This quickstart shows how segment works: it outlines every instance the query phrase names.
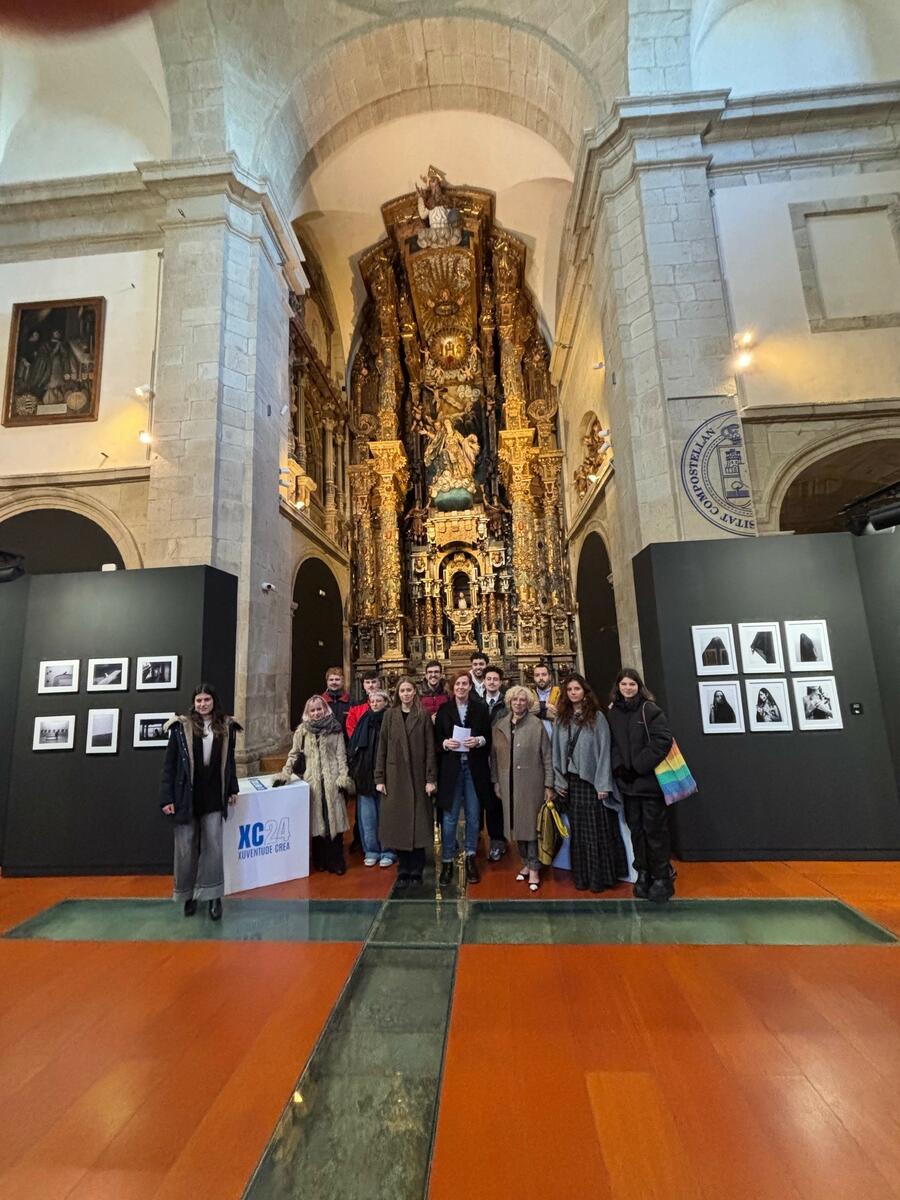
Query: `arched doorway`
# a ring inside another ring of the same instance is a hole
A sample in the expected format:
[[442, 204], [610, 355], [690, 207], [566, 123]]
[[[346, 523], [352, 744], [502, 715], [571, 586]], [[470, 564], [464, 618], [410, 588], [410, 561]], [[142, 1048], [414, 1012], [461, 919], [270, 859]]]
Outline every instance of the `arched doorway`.
[[100, 570], [104, 564], [114, 564], [119, 569], [125, 568], [122, 555], [109, 534], [96, 523], [81, 514], [57, 508], [37, 508], [11, 516], [0, 524], [0, 550], [23, 555], [27, 572], [32, 575]]
[[900, 480], [900, 438], [876, 440], [834, 451], [806, 467], [792, 482], [785, 495], [780, 511], [779, 526], [782, 531], [790, 531], [800, 534], [848, 531], [848, 520], [840, 511], [855, 500]]
[[582, 653], [585, 675], [601, 698], [610, 687], [621, 664], [615, 597], [611, 579], [611, 566], [606, 546], [598, 533], [592, 531], [583, 542], [578, 563], [576, 587]]
[[300, 722], [305, 701], [313, 694], [324, 690], [324, 677], [328, 667], [343, 663], [343, 625], [340, 589], [333, 573], [321, 559], [311, 557], [304, 561], [297, 572], [293, 593], [292, 669], [291, 680], [291, 724], [293, 728]]

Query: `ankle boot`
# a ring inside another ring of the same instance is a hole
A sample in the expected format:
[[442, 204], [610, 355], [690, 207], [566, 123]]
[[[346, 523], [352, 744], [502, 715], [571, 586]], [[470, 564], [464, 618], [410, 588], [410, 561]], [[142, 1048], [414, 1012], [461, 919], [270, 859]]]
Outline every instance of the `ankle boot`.
[[185, 918], [192, 916], [196, 913], [197, 903], [196, 899], [192, 898], [185, 901], [183, 910]]
[[637, 879], [633, 886], [633, 896], [637, 899], [647, 899], [651, 884], [651, 878], [649, 872], [645, 870], [638, 871]]
[[209, 901], [209, 915], [212, 921], [216, 921], [220, 920], [222, 915], [222, 901], [220, 898], [216, 898]]
[[441, 868], [439, 882], [442, 887], [446, 887], [450, 885], [453, 880], [454, 864], [452, 860], [443, 862]]
[[666, 875], [661, 878], [652, 880], [647, 897], [651, 902], [660, 903], [667, 902], [675, 893], [675, 883], [676, 873], [670, 864]]

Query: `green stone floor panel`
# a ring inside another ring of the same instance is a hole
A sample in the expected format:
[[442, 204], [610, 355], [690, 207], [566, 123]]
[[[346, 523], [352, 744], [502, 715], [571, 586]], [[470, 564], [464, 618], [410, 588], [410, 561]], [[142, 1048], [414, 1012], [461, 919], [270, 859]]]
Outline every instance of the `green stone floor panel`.
[[897, 937], [838, 900], [699, 899], [674, 901], [659, 906], [638, 901], [486, 901], [469, 904], [462, 938], [465, 943], [524, 944], [655, 944], [854, 945], [896, 943]]
[[392, 900], [387, 902], [370, 935], [370, 940], [375, 943], [393, 943], [417, 945], [457, 945], [460, 941], [466, 913], [473, 906], [462, 899], [453, 897], [449, 899], [430, 900], [411, 898]]
[[362, 955], [291, 1098], [244, 1194], [244, 1200], [293, 1200], [334, 1197], [344, 1200], [421, 1200], [426, 1190], [456, 958], [456, 947], [413, 948], [369, 944]]
[[63, 901], [8, 931], [4, 937], [75, 941], [83, 940], [98, 941], [364, 941], [381, 906], [380, 900], [333, 900], [329, 901], [229, 899], [225, 897], [221, 922], [210, 921], [205, 903], [200, 903], [194, 917], [184, 918], [180, 906], [167, 899], [91, 899]]

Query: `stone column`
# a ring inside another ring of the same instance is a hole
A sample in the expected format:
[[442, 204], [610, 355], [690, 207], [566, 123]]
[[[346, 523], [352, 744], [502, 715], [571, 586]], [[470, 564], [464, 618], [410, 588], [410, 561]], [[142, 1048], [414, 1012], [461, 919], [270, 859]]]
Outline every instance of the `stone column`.
[[[245, 729], [240, 758], [252, 766], [260, 754], [279, 745], [287, 734], [290, 661], [290, 562], [282, 544], [287, 526], [279, 520], [279, 467], [284, 429], [280, 411], [289, 401], [289, 287], [299, 292], [305, 285], [291, 231], [280, 220], [263, 192], [228, 159], [219, 163], [154, 165], [142, 172], [146, 186], [165, 198], [164, 263], [153, 448], [149, 486], [146, 566], [208, 564], [238, 577], [238, 597], [235, 712]], [[262, 593], [262, 581], [273, 582], [275, 592]]]

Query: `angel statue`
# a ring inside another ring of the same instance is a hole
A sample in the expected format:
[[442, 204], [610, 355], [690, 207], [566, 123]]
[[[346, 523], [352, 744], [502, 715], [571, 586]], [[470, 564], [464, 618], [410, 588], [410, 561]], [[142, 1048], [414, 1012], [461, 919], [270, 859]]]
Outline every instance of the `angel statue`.
[[422, 186], [416, 184], [418, 213], [424, 227], [418, 231], [417, 237], [419, 248], [455, 246], [460, 244], [462, 236], [458, 209], [449, 206], [444, 187], [444, 174], [431, 165], [427, 174], [422, 177]]

